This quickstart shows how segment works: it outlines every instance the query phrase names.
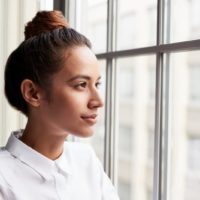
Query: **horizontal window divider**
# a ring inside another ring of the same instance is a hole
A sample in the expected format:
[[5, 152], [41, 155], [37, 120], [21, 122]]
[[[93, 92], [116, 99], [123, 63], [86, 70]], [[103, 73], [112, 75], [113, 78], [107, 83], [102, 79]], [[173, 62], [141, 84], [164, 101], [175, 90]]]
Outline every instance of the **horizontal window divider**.
[[135, 49], [121, 50], [113, 52], [109, 52], [97, 54], [96, 55], [98, 59], [109, 59], [122, 57], [135, 56], [148, 54], [165, 53], [175, 52], [184, 51], [200, 50], [200, 38], [199, 40], [195, 40], [179, 42], [176, 43], [164, 44], [156, 46], [153, 46], [138, 48]]

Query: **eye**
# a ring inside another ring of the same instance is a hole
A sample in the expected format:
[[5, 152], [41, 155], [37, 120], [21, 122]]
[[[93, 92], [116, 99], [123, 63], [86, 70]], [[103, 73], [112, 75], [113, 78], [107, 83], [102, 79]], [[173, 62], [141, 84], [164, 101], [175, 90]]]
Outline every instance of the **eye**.
[[75, 87], [79, 89], [86, 88], [87, 84], [86, 82], [81, 82], [79, 83], [75, 86]]
[[101, 82], [98, 82], [94, 85], [98, 88], [101, 86]]

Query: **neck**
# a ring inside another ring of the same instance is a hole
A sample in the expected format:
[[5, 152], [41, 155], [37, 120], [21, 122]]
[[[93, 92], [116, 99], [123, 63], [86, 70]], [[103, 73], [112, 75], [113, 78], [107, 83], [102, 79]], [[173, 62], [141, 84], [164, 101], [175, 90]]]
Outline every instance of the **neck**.
[[26, 127], [22, 136], [20, 140], [30, 147], [48, 158], [52, 160], [56, 159], [62, 154], [64, 141], [67, 135], [66, 132], [59, 132], [58, 130], [54, 129], [48, 125], [35, 123], [34, 122], [33, 120], [28, 120]]

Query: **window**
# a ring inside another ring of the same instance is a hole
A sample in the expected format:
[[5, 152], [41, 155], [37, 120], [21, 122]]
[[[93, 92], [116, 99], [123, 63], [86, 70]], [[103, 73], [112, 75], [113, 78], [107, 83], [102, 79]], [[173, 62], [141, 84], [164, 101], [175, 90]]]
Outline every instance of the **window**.
[[119, 66], [118, 81], [119, 94], [121, 98], [124, 98], [129, 97], [129, 99], [133, 96], [134, 96], [135, 85], [134, 82], [135, 82], [134, 75], [135, 74], [134, 69], [134, 64], [130, 58], [125, 58], [127, 59], [121, 59], [117, 61], [117, 65]]
[[119, 137], [119, 148], [118, 146], [119, 150], [120, 148], [119, 155], [121, 155], [121, 157], [125, 157], [131, 159], [130, 156], [131, 151], [132, 153], [133, 143], [133, 136], [134, 134], [131, 126], [125, 125], [122, 123], [120, 123], [119, 126], [119, 132], [124, 134], [120, 136]]
[[130, 183], [128, 183], [124, 181], [120, 180], [122, 181], [119, 181], [119, 193], [121, 194], [120, 198], [122, 199], [120, 200], [126, 200], [131, 199], [131, 193], [132, 191]]
[[105, 0], [97, 0], [93, 1], [91, 0], [87, 0], [81, 1], [83, 0], [79, 0], [75, 1], [70, 1], [70, 4], [76, 4], [77, 11], [76, 11], [79, 17], [76, 17], [75, 22], [76, 20], [75, 27], [78, 31], [79, 30], [86, 36], [91, 40], [93, 48], [98, 53], [107, 51], [106, 50], [106, 40], [107, 26], [106, 22], [107, 12], [107, 1]]
[[171, 32], [170, 37], [171, 35], [171, 41], [169, 42], [176, 42], [195, 39], [199, 39], [200, 37], [200, 29], [199, 27], [200, 23], [199, 16], [199, 12], [200, 2], [197, 0], [181, 0], [183, 1], [176, 0], [170, 1], [172, 0], [167, 0], [169, 12], [168, 21], [170, 18], [170, 26]]
[[200, 35], [200, 29], [199, 25], [200, 23], [199, 13], [200, 1], [198, 0], [189, 0], [189, 18], [191, 19], [190, 30], [190, 37], [191, 39], [198, 38]]
[[[98, 58], [105, 60], [105, 95], [106, 103], [103, 130], [105, 130], [104, 143], [104, 162], [105, 170], [117, 187], [122, 200], [132, 200], [136, 199], [145, 200], [197, 200], [199, 196], [199, 165], [197, 156], [200, 152], [199, 146], [200, 130], [198, 121], [200, 117], [199, 90], [199, 80], [200, 26], [200, 21], [198, 17], [200, 9], [198, 0], [142, 0], [138, 1], [126, 0], [94, 0], [84, 2], [85, 7], [80, 8], [83, 13], [96, 13], [91, 18], [82, 23], [79, 30], [88, 34], [94, 44], [94, 50]], [[80, 16], [74, 13], [75, 18], [80, 21]], [[81, 30], [81, 26], [86, 28]], [[81, 2], [76, 0], [77, 4]]]
[[118, 50], [127, 49], [144, 46], [155, 45], [156, 41], [156, 35], [151, 33], [156, 33], [156, 0], [147, 1], [143, 0], [142, 1], [122, 0], [118, 0], [117, 19], [117, 48]]
[[[128, 181], [131, 186], [135, 191], [131, 190], [129, 197], [127, 200], [147, 198], [149, 191], [148, 184], [152, 190], [153, 169], [151, 166], [153, 160], [149, 160], [148, 154], [150, 153], [152, 156], [153, 152], [153, 147], [148, 147], [154, 143], [150, 142], [149, 135], [153, 136], [149, 132], [150, 127], [154, 130], [154, 123], [150, 125], [148, 117], [154, 118], [154, 112], [152, 112], [151, 105], [148, 96], [150, 88], [149, 87], [149, 76], [150, 60], [155, 67], [155, 56], [142, 56], [138, 57], [136, 56], [134, 57], [129, 57], [117, 59], [117, 67], [119, 68], [118, 81], [119, 79], [118, 86], [119, 93], [118, 100], [119, 101], [118, 112], [119, 118], [117, 122], [119, 125], [118, 138], [119, 136], [118, 163], [119, 163], [118, 170], [118, 182], [121, 182], [126, 177], [123, 171], [127, 169], [125, 162], [129, 168], [129, 176]], [[123, 192], [119, 184], [119, 192], [120, 196], [123, 196]], [[131, 84], [130, 80], [134, 81], [134, 84]], [[130, 76], [124, 76], [125, 73]], [[130, 92], [134, 90], [134, 94]], [[148, 150], [152, 151], [151, 153]], [[155, 91], [155, 84], [154, 89]]]
[[[189, 51], [191, 52], [171, 53], [170, 58], [171, 81], [170, 79], [171, 86], [170, 97], [171, 104], [169, 107], [170, 113], [171, 125], [169, 130], [171, 141], [171, 148], [169, 154], [170, 159], [168, 164], [170, 169], [168, 173], [170, 185], [169, 189], [170, 195], [170, 200], [182, 199], [185, 200], [197, 200], [200, 194], [197, 188], [198, 182], [200, 182], [200, 163], [198, 158], [197, 158], [200, 153], [200, 131], [199, 120], [198, 116], [200, 115], [199, 105], [195, 101], [191, 101], [190, 98], [191, 94], [198, 94], [195, 88], [195, 84], [200, 84], [200, 79], [196, 80], [195, 76], [197, 72], [195, 67], [188, 61], [200, 61], [199, 56], [200, 51]], [[194, 70], [195, 69], [195, 73], [190, 74], [190, 69]]]
[[189, 95], [190, 100], [195, 102], [195, 101], [200, 103], [200, 89], [199, 85], [200, 69], [200, 62], [198, 65], [198, 63], [196, 64], [191, 64], [191, 66], [189, 68], [189, 87], [191, 88]]
[[[137, 28], [134, 22], [136, 17], [134, 13], [132, 12], [128, 13], [124, 13], [126, 14], [120, 16], [120, 23], [118, 25], [118, 49], [126, 49], [131, 47], [132, 46], [136, 46], [137, 38], [136, 39]], [[129, 26], [133, 27], [128, 31], [127, 32], [127, 27], [131, 27]]]

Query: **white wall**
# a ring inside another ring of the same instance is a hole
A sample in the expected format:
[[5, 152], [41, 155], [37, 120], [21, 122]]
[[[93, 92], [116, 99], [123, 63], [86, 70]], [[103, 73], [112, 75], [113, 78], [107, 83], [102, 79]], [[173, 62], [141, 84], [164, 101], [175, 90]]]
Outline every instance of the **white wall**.
[[16, 129], [23, 128], [26, 122], [26, 118], [23, 115], [16, 111], [10, 106], [5, 98], [4, 91], [4, 69], [6, 61], [9, 55], [19, 44], [24, 38], [23, 34], [24, 30], [24, 26], [27, 22], [31, 20], [38, 10], [52, 10], [53, 6], [53, 0], [1, 0], [0, 3], [0, 45], [1, 49], [0, 54], [0, 146], [5, 144], [9, 136], [11, 131]]

